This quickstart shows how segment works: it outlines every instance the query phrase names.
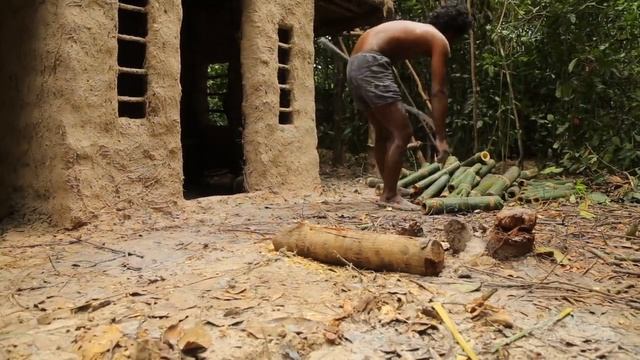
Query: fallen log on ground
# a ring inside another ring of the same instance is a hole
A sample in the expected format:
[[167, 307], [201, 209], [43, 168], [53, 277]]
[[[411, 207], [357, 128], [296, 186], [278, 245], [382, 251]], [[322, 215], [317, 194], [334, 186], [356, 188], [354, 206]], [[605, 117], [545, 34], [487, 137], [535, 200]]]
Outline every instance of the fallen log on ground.
[[384, 271], [402, 272], [427, 276], [439, 275], [444, 266], [444, 250], [441, 243], [437, 241], [398, 235], [383, 234], [324, 227], [301, 223], [275, 236], [272, 240], [274, 247], [277, 251], [283, 249], [294, 252], [298, 255], [316, 260], [325, 263], [337, 265], [352, 265], [357, 268]]
[[423, 212], [428, 215], [433, 214], [455, 213], [459, 212], [479, 210], [486, 210], [486, 211], [503, 209], [504, 203], [500, 197], [496, 196], [483, 196], [481, 197], [453, 198], [444, 198], [428, 199], [422, 203]]

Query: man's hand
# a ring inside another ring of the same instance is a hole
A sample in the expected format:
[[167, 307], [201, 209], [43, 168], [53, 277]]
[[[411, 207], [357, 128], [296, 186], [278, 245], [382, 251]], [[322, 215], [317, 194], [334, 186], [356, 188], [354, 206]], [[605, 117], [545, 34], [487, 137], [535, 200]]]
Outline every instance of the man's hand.
[[443, 164], [445, 163], [447, 159], [450, 154], [450, 151], [447, 140], [444, 138], [436, 138], [435, 144], [438, 151], [437, 162]]

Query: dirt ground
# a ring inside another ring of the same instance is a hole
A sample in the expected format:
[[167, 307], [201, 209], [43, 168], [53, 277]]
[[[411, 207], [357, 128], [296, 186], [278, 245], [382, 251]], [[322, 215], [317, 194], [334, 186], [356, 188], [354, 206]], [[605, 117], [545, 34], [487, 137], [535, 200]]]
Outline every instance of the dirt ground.
[[[201, 358], [218, 359], [456, 359], [465, 354], [433, 310], [432, 302], [441, 302], [462, 335], [482, 358], [540, 359], [581, 358], [633, 359], [640, 353], [640, 304], [638, 287], [640, 238], [624, 235], [629, 223], [640, 220], [639, 206], [616, 204], [592, 208], [595, 219], [581, 218], [576, 204], [551, 202], [537, 207], [536, 245], [555, 248], [563, 253], [557, 256], [531, 255], [517, 260], [498, 262], [483, 254], [484, 234], [493, 223], [494, 213], [433, 216], [386, 210], [373, 205], [373, 191], [365, 187], [361, 178], [332, 175], [331, 179], [325, 177], [321, 194], [300, 196], [271, 192], [190, 201], [185, 208], [166, 212], [122, 213], [118, 219], [105, 219], [73, 231], [53, 230], [43, 225], [2, 224], [0, 243], [0, 359], [158, 359]], [[330, 266], [273, 250], [269, 237], [301, 221], [392, 234], [415, 221], [424, 229], [424, 237], [443, 240], [443, 224], [453, 216], [471, 226], [474, 237], [466, 251], [456, 257], [447, 252], [445, 268], [439, 278], [392, 273], [377, 273], [346, 267]], [[492, 353], [494, 346], [509, 336], [539, 326], [519, 340]], [[553, 323], [547, 322], [568, 307], [574, 309], [568, 317]], [[474, 300], [496, 289], [485, 305], [477, 303], [473, 313]]]

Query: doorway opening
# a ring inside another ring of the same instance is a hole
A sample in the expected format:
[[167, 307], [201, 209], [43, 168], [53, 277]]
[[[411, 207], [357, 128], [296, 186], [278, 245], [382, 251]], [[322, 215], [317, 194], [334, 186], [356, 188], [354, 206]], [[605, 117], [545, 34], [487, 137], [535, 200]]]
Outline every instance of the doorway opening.
[[181, 32], [181, 83], [182, 87], [181, 110], [181, 136], [184, 170], [184, 195], [187, 200], [207, 196], [236, 194], [244, 191], [243, 169], [244, 165], [244, 155], [242, 141], [242, 79], [240, 61], [241, 2], [232, 0], [205, 1], [195, 0], [183, 0], [183, 20]]

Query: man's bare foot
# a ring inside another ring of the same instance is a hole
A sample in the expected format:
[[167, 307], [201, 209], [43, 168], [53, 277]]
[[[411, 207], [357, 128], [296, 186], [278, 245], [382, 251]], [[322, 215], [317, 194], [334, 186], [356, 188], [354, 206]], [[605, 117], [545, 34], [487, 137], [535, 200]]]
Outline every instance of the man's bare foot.
[[400, 196], [407, 197], [411, 195], [412, 195], [412, 191], [409, 189], [401, 187], [399, 187], [398, 186], [397, 191]]
[[[397, 188], [397, 192], [400, 196], [407, 197], [408, 197], [414, 193], [411, 190], [406, 188], [399, 187]], [[382, 196], [383, 188], [383, 186], [384, 185], [380, 184], [376, 186], [375, 191], [376, 195], [381, 196]]]
[[405, 211], [416, 211], [421, 209], [421, 207], [417, 205], [413, 204], [399, 195], [397, 195], [391, 199], [387, 199], [383, 196], [381, 196], [377, 203], [379, 206], [390, 207], [393, 209]]

